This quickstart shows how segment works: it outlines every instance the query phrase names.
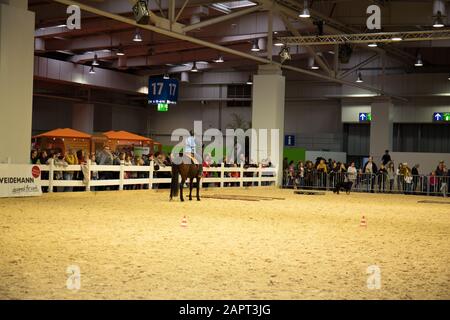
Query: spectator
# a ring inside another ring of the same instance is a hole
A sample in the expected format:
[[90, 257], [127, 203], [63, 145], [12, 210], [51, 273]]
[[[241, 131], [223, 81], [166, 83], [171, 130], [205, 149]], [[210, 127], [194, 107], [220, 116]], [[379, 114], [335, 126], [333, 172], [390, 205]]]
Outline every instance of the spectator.
[[442, 193], [443, 195], [443, 197], [447, 197], [448, 187], [448, 183], [449, 171], [448, 171], [446, 166], [444, 164], [442, 170], [443, 175], [440, 177], [441, 181], [441, 185], [439, 189]]
[[407, 163], [404, 163], [403, 166], [403, 172], [405, 184], [405, 194], [411, 194], [412, 192], [412, 182], [413, 178], [412, 176], [411, 169], [409, 168]]
[[412, 180], [413, 186], [412, 184], [413, 192], [414, 193], [416, 193], [417, 187], [419, 185], [419, 181], [420, 177], [419, 176], [419, 172], [418, 170], [420, 166], [419, 164], [415, 164], [411, 171], [411, 173], [413, 177], [413, 182]]
[[290, 161], [288, 167], [288, 186], [293, 186], [295, 178], [295, 172], [294, 161]]
[[37, 164], [39, 160], [38, 155], [38, 151], [36, 150], [32, 150], [30, 154], [30, 164]]
[[404, 191], [405, 186], [404, 185], [404, 172], [403, 163], [400, 163], [398, 167], [396, 172], [397, 180], [397, 189], [400, 191]]
[[391, 160], [391, 157], [389, 153], [389, 150], [385, 150], [385, 154], [382, 157], [382, 163], [385, 167]]
[[385, 192], [386, 188], [386, 182], [388, 179], [388, 172], [384, 165], [385, 164], [381, 164], [379, 169], [377, 173], [378, 181], [378, 188], [379, 192]]
[[[96, 162], [96, 158], [95, 154], [92, 154], [90, 159], [91, 161], [90, 165], [91, 167], [91, 180], [99, 180], [99, 172], [94, 170], [95, 166], [97, 165]], [[95, 187], [91, 187], [91, 190], [94, 191], [95, 191]]]
[[304, 185], [305, 169], [304, 164], [301, 160], [300, 162], [299, 160], [297, 168], [297, 172], [298, 186], [302, 188]]
[[[45, 149], [44, 151], [42, 151], [38, 161], [39, 163], [44, 165], [48, 163], [49, 158]], [[49, 172], [47, 171], [41, 171], [41, 179], [44, 180], [48, 180], [49, 178]], [[48, 192], [48, 187], [43, 186], [42, 189], [43, 192]]]
[[357, 173], [357, 168], [355, 166], [355, 162], [351, 162], [351, 164], [348, 168], [347, 173], [348, 180], [352, 182], [354, 186], [356, 185]]
[[325, 187], [326, 185], [326, 177], [328, 172], [328, 168], [326, 164], [324, 159], [320, 159], [319, 163], [316, 168], [319, 178], [318, 177], [320, 187]]
[[[64, 176], [63, 171], [60, 171], [62, 169], [67, 167], [68, 165], [69, 164], [65, 161], [64, 156], [59, 153], [55, 153], [52, 159], [54, 162], [55, 169], [54, 174], [54, 180], [63, 180]], [[60, 192], [64, 191], [64, 187], [58, 187], [57, 186], [56, 191]], [[59, 169], [61, 169], [60, 170], [56, 170]]]
[[392, 160], [388, 163], [387, 168], [387, 172], [389, 183], [389, 192], [391, 192], [391, 194], [394, 190], [394, 185], [396, 173], [394, 163]]
[[[102, 151], [100, 151], [96, 157], [97, 163], [102, 166], [105, 165], [105, 166], [109, 166], [113, 164], [114, 158], [109, 146], [105, 144]], [[99, 179], [102, 180], [108, 180], [113, 178], [113, 172], [101, 171], [99, 173]], [[106, 187], [100, 187], [97, 189], [102, 190], [106, 190]]]
[[[133, 166], [133, 162], [131, 160], [131, 156], [127, 154], [121, 153], [118, 159], [118, 160], [115, 161], [115, 163], [123, 164], [125, 166]], [[136, 172], [125, 171], [124, 174], [124, 179], [133, 179]], [[133, 186], [129, 184], [124, 185], [124, 187], [125, 190], [129, 190], [133, 189]], [[123, 160], [119, 159], [122, 158], [123, 158]]]
[[363, 172], [365, 174], [365, 178], [368, 184], [368, 190], [370, 190], [370, 192], [374, 192], [374, 177], [377, 173], [378, 170], [376, 165], [373, 161], [373, 157], [371, 155], [368, 159], [368, 162], [364, 165]]
[[[76, 165], [78, 164], [78, 160], [76, 156], [75, 151], [72, 149], [71, 149], [65, 154], [64, 159], [68, 165]], [[74, 174], [74, 172], [72, 171], [65, 171], [64, 174], [64, 180], [73, 180]], [[73, 187], [67, 187], [63, 190], [66, 192], [71, 192], [73, 191]]]
[[430, 191], [432, 195], [437, 195], [435, 194], [438, 190], [438, 178], [436, 175], [436, 171], [432, 171], [431, 176], [430, 175], [428, 179], [429, 193]]

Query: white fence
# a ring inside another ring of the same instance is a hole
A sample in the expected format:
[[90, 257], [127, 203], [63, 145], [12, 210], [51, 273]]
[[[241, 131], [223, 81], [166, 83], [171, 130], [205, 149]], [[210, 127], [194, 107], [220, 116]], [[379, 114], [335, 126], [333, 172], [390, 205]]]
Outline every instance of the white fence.
[[[98, 165], [89, 161], [86, 165], [71, 165], [61, 166], [55, 165], [52, 160], [49, 165], [39, 165], [41, 172], [41, 187], [48, 187], [48, 192], [53, 192], [55, 187], [81, 187], [88, 191], [95, 187], [105, 187], [118, 186], [118, 190], [123, 190], [126, 185], [138, 185], [145, 186], [152, 190], [154, 184], [171, 184], [171, 177], [157, 177], [158, 173], [171, 172], [171, 166], [160, 167], [155, 171], [153, 162], [146, 166], [110, 165]], [[264, 184], [276, 184], [277, 167], [261, 167], [263, 166], [245, 168], [243, 164], [237, 167], [226, 167], [223, 163], [219, 166], [215, 167], [204, 167], [202, 171], [212, 173], [217, 173], [217, 176], [211, 177], [202, 177], [200, 187], [204, 187], [205, 184], [215, 183], [222, 188], [231, 185], [243, 187], [245, 182], [255, 186], [261, 186]], [[68, 180], [64, 179], [64, 173], [74, 173], [77, 172], [82, 172], [83, 180]], [[149, 177], [141, 178], [127, 178], [125, 173], [134, 173], [146, 173]], [[102, 172], [115, 173], [116, 178], [102, 179]], [[232, 177], [226, 173], [238, 172], [240, 177]], [[101, 179], [92, 179], [93, 173], [98, 173]], [[59, 175], [62, 179], [55, 179]]]

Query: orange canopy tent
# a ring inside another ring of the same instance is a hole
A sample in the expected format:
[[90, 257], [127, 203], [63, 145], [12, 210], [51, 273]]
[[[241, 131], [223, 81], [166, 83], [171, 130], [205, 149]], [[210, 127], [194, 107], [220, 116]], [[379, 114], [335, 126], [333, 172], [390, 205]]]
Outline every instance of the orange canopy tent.
[[154, 152], [154, 147], [157, 146], [160, 150], [162, 145], [158, 143], [149, 138], [125, 131], [109, 131], [101, 134], [101, 136], [96, 136], [92, 139], [96, 149], [99, 147], [99, 143], [108, 144], [112, 151], [130, 151], [129, 149], [140, 147], [148, 147], [150, 152]]
[[54, 152], [59, 152], [63, 153], [70, 149], [74, 149], [75, 151], [84, 150], [87, 154], [90, 150], [91, 135], [86, 133], [69, 128], [59, 128], [37, 135], [33, 136], [37, 143], [39, 150], [50, 150]]

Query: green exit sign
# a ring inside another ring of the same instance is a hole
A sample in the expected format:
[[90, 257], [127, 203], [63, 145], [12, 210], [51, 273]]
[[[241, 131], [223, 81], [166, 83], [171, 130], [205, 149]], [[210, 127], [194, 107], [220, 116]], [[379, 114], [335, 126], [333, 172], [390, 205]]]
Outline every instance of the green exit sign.
[[167, 112], [168, 110], [168, 104], [162, 103], [161, 103], [157, 105], [157, 111], [163, 112]]

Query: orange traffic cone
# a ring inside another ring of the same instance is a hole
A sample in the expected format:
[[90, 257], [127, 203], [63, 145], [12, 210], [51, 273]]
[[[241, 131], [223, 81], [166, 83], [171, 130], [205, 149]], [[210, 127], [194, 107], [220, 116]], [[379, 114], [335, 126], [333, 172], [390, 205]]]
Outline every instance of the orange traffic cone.
[[182, 219], [181, 223], [181, 227], [187, 227], [187, 219], [185, 215]]
[[364, 215], [363, 215], [360, 222], [360, 227], [367, 227], [367, 221]]

